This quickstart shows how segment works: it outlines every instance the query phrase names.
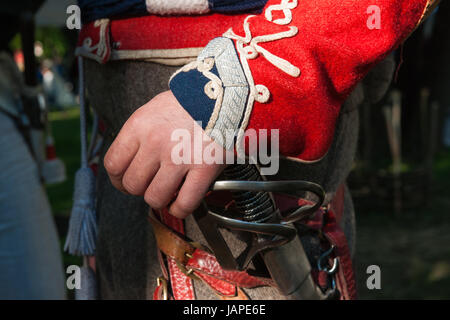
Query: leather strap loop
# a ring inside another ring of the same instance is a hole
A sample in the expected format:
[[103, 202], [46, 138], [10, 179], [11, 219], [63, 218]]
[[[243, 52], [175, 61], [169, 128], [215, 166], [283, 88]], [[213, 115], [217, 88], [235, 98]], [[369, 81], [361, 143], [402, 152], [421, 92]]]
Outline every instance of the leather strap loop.
[[[191, 283], [193, 277], [205, 283], [223, 300], [247, 300], [248, 298], [242, 288], [253, 288], [261, 286], [275, 286], [272, 279], [251, 276], [246, 271], [232, 271], [222, 269], [213, 255], [184, 239], [182, 235], [183, 227], [178, 224], [179, 221], [171, 221], [168, 212], [161, 212], [163, 223], [155, 217], [154, 213], [150, 210], [148, 218], [153, 227], [158, 247], [176, 267], [170, 269], [170, 278], [175, 299], [194, 299], [192, 285], [188, 286], [185, 282]], [[342, 217], [345, 188], [341, 186], [328, 208], [319, 208], [314, 218], [307, 222], [308, 227], [324, 235], [332, 245], [336, 245], [336, 255], [341, 263], [336, 278], [338, 288], [341, 293], [341, 299], [356, 299], [356, 289], [350, 255], [345, 236], [339, 227], [337, 218]], [[161, 298], [161, 286], [157, 287], [154, 298]], [[184, 291], [185, 287], [191, 287], [189, 296]]]
[[188, 255], [192, 255], [196, 249], [195, 247], [191, 245], [162, 223], [156, 218], [152, 210], [149, 210], [148, 221], [152, 224], [158, 247], [165, 255], [170, 257], [183, 265], [187, 264], [189, 259]]

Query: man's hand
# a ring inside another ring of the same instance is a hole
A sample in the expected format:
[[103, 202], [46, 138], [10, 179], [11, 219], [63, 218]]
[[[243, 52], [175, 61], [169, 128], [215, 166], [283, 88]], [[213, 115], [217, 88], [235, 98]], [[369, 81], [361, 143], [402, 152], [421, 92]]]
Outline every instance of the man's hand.
[[[180, 105], [170, 90], [160, 94], [134, 112], [126, 122], [105, 156], [104, 164], [112, 183], [117, 189], [130, 194], [144, 196], [145, 201], [154, 209], [161, 209], [171, 203], [169, 212], [179, 218], [184, 218], [197, 208], [209, 187], [226, 166], [222, 164], [175, 164], [171, 158], [172, 150], [179, 142], [171, 140], [172, 132], [177, 129], [187, 129], [194, 138], [194, 128], [199, 132], [200, 127]], [[204, 143], [215, 143], [202, 131]], [[182, 150], [191, 152], [192, 156], [199, 151], [191, 149], [192, 150]], [[215, 146], [223, 150], [224, 158], [226, 153], [220, 146]], [[171, 202], [176, 196], [175, 201]]]

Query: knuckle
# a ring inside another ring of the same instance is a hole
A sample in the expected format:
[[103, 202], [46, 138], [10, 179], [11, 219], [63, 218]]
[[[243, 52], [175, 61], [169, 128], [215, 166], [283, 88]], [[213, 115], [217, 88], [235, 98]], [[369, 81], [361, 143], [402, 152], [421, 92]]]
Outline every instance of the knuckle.
[[193, 212], [196, 208], [196, 202], [192, 201], [191, 198], [185, 197], [181, 197], [179, 200], [178, 198], [174, 204], [176, 206], [174, 206], [179, 213], [183, 215], [187, 215]]
[[110, 175], [115, 176], [119, 176], [121, 173], [121, 168], [118, 166], [116, 161], [114, 161], [113, 157], [108, 154], [107, 154], [104, 159], [104, 166], [106, 170]]
[[138, 108], [131, 116], [126, 122], [126, 125], [129, 129], [134, 130], [138, 129], [141, 127], [146, 125], [146, 118], [142, 116], [142, 109], [140, 108]]
[[154, 148], [158, 145], [160, 141], [160, 137], [157, 135], [157, 131], [153, 131], [149, 130], [146, 134], [145, 139], [146, 145]]
[[127, 127], [134, 128], [138, 127], [140, 123], [140, 119], [138, 111], [140, 109], [138, 109], [129, 117], [125, 123], [124, 128], [125, 126]]
[[151, 207], [154, 209], [163, 209], [164, 205], [163, 201], [157, 197], [152, 193], [146, 193], [144, 197], [145, 202]]
[[122, 182], [123, 188], [129, 193], [133, 195], [140, 195], [141, 192], [140, 191], [139, 187], [132, 178], [127, 175], [126, 174], [122, 180]]

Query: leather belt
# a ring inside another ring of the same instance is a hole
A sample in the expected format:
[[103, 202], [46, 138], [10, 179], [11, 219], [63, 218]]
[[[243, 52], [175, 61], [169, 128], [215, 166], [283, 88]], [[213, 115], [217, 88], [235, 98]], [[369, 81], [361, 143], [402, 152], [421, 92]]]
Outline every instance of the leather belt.
[[[178, 270], [172, 267], [171, 273], [181, 271], [182, 276], [179, 274], [175, 277], [171, 276], [172, 289], [175, 300], [177, 295], [177, 288], [174, 289], [174, 283], [180, 283], [179, 277], [200, 280], [209, 286], [220, 298], [225, 300], [234, 299], [245, 300], [247, 297], [241, 288], [253, 288], [261, 286], [273, 286], [272, 279], [253, 276], [244, 271], [231, 271], [222, 269], [214, 256], [205, 249], [196, 244], [183, 239], [183, 235], [171, 229], [158, 220], [153, 211], [149, 210], [148, 221], [152, 224], [159, 250], [168, 258], [168, 261], [174, 261]], [[160, 212], [161, 220], [175, 219], [165, 209]], [[165, 284], [159, 281], [153, 298], [162, 296], [159, 292]]]
[[[157, 287], [154, 294], [154, 299], [171, 298], [177, 300], [191, 300], [195, 298], [192, 280], [200, 280], [209, 287], [222, 299], [227, 300], [231, 299], [244, 300], [249, 299], [242, 288], [254, 288], [262, 286], [275, 286], [272, 279], [253, 276], [244, 271], [231, 271], [222, 269], [214, 256], [206, 249], [195, 243], [188, 241], [184, 236], [183, 221], [170, 215], [166, 209], [159, 211], [160, 219], [156, 217], [154, 212], [150, 209], [148, 219], [153, 228], [159, 250], [166, 256], [169, 269], [169, 277], [165, 271], [164, 261], [160, 259], [161, 264], [165, 277], [159, 278]], [[339, 226], [337, 217], [342, 217], [344, 197], [344, 187], [340, 186], [327, 210], [323, 208], [317, 212], [311, 220], [306, 223], [307, 227], [321, 235], [326, 239], [327, 245], [332, 248], [327, 259], [332, 263], [334, 259], [339, 261], [335, 277], [335, 284], [339, 290], [341, 299], [356, 299], [356, 288], [350, 254], [345, 236]], [[318, 270], [313, 274], [318, 285], [324, 287], [326, 284], [327, 270]], [[173, 298], [168, 295], [168, 277], [172, 288]]]

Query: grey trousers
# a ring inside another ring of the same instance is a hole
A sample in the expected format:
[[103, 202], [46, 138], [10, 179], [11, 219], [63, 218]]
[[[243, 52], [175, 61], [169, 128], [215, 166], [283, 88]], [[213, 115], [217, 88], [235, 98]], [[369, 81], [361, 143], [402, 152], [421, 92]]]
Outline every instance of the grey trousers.
[[[142, 197], [124, 195], [112, 187], [101, 164], [98, 179], [98, 198], [99, 234], [97, 248], [97, 265], [100, 282], [100, 294], [103, 299], [151, 299], [156, 283], [156, 277], [160, 276], [161, 272], [156, 253], [156, 245], [152, 229], [146, 219], [148, 208]], [[159, 93], [168, 89], [168, 80], [178, 67], [165, 66], [144, 61], [116, 61], [102, 65], [88, 60], [85, 65], [87, 89], [91, 103], [108, 126], [107, 138], [103, 149], [104, 154], [123, 124], [134, 111]], [[317, 163], [307, 164], [291, 161], [280, 161], [280, 171], [275, 179], [301, 179], [316, 182], [322, 185], [326, 192], [326, 202], [330, 201], [338, 187], [344, 182], [351, 169], [356, 148], [358, 132], [358, 105], [362, 102], [366, 90], [363, 85], [359, 85], [343, 106], [339, 118], [333, 143], [326, 156]], [[354, 252], [355, 224], [354, 211], [350, 195], [347, 189], [345, 200], [344, 216], [342, 226], [349, 242], [350, 250]], [[252, 299], [282, 299], [279, 293], [269, 288], [259, 288], [246, 291]], [[188, 218], [186, 222], [187, 236], [193, 239], [204, 243], [192, 219]], [[201, 299], [215, 299], [216, 297], [208, 288], [195, 284], [197, 297]], [[239, 239], [231, 238], [231, 246], [239, 247]], [[382, 73], [386, 73], [391, 69], [388, 65]], [[309, 239], [302, 239], [307, 247]]]
[[16, 128], [12, 119], [4, 113], [0, 111], [0, 254], [0, 300], [7, 299], [65, 299], [65, 284], [58, 236], [52, 219], [50, 205], [40, 180], [38, 169], [23, 138]]

